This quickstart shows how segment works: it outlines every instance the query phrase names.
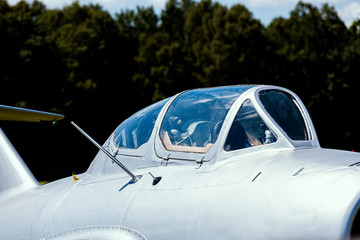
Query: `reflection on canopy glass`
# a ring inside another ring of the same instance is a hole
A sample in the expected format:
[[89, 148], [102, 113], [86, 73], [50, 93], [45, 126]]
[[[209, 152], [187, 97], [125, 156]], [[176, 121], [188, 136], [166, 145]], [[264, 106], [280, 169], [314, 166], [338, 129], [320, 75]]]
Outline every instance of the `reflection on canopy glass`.
[[191, 90], [184, 93], [175, 99], [169, 108], [164, 118], [160, 131], [161, 139], [166, 149], [172, 151], [179, 151], [203, 153], [207, 152], [216, 141], [224, 120], [233, 102], [243, 93], [252, 86], [232, 86], [230, 87]]
[[150, 137], [153, 130], [154, 125], [159, 114], [161, 110], [168, 100], [169, 99], [165, 99], [146, 108], [136, 113], [122, 123], [120, 125], [117, 129], [115, 133], [114, 138], [115, 145], [119, 148], [136, 149], [138, 148], [148, 141]]

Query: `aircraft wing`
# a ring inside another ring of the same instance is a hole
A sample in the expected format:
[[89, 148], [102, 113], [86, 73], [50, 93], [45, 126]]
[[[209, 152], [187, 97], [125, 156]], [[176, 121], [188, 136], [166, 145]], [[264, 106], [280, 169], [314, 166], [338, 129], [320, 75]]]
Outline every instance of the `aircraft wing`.
[[0, 105], [0, 120], [11, 121], [19, 121], [30, 122], [51, 121], [58, 121], [64, 118], [64, 115], [46, 112], [34, 110], [15, 107], [6, 106], [4, 105]]

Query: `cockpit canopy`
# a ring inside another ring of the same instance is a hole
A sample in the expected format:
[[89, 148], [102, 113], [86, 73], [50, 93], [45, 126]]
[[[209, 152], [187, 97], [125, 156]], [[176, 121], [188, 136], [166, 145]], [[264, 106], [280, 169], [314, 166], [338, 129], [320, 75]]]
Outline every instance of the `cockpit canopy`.
[[186, 92], [176, 98], [168, 109], [165, 115], [161, 126], [160, 135], [162, 142], [166, 149], [170, 151], [177, 151], [201, 153], [205, 153], [213, 146], [217, 139], [221, 128], [228, 112], [234, 101], [243, 93], [251, 87], [243, 86], [241, 87], [213, 88], [214, 89], [198, 89]]
[[262, 146], [294, 146], [303, 145], [318, 146], [316, 135], [306, 109], [296, 95], [286, 89], [269, 86], [229, 86], [225, 87], [198, 89], [187, 91], [156, 103], [136, 113], [121, 124], [114, 133], [112, 139], [113, 152], [119, 155], [136, 156], [143, 156], [148, 152], [155, 152], [157, 156], [164, 159], [169, 158], [188, 160], [197, 160], [208, 161], [216, 155]]

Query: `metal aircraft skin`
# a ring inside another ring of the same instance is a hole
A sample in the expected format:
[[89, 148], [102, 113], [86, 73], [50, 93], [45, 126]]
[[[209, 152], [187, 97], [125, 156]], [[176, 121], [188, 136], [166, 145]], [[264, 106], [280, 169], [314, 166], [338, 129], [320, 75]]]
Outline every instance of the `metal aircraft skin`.
[[[138, 112], [120, 124], [102, 146], [106, 151], [99, 151], [86, 172], [40, 186], [2, 131], [0, 129], [0, 227], [1, 239], [71, 239], [146, 239], [150, 240], [173, 239], [290, 239], [351, 239], [360, 233], [358, 211], [360, 203], [360, 153], [321, 148], [311, 119], [304, 105], [295, 93], [283, 88], [274, 86], [245, 86], [239, 85], [186, 91], [152, 105]], [[57, 120], [62, 117], [57, 115], [44, 120]]]

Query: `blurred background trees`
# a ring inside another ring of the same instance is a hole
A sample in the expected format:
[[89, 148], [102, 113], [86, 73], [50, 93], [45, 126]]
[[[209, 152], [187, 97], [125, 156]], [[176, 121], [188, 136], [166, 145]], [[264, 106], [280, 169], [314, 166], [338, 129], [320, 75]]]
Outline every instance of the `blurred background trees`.
[[[47, 9], [39, 0], [29, 4], [23, 1], [11, 7], [6, 1], [0, 1], [0, 103], [9, 105], [63, 113], [67, 118], [54, 127], [50, 124], [25, 124], [2, 122], [1, 125], [37, 178], [50, 180], [69, 175], [73, 171], [84, 172], [97, 151], [91, 144], [86, 142], [69, 124], [68, 120], [74, 120], [100, 142], [104, 142], [120, 122], [141, 108], [185, 89], [234, 84], [272, 84], [286, 87], [298, 94], [307, 106], [313, 119], [322, 146], [350, 150], [360, 150], [360, 129], [357, 111], [360, 68], [360, 19], [347, 28], [333, 7], [326, 4], [319, 9], [307, 3], [299, 2], [288, 18], [276, 18], [267, 26], [256, 20], [245, 6], [238, 4], [229, 8], [211, 0], [196, 2], [189, 0], [169, 0], [159, 16], [150, 8], [139, 7], [135, 10], [124, 10], [113, 17], [99, 5], [81, 5], [77, 2], [62, 9]], [[55, 163], [59, 165], [55, 169], [50, 169]]]

